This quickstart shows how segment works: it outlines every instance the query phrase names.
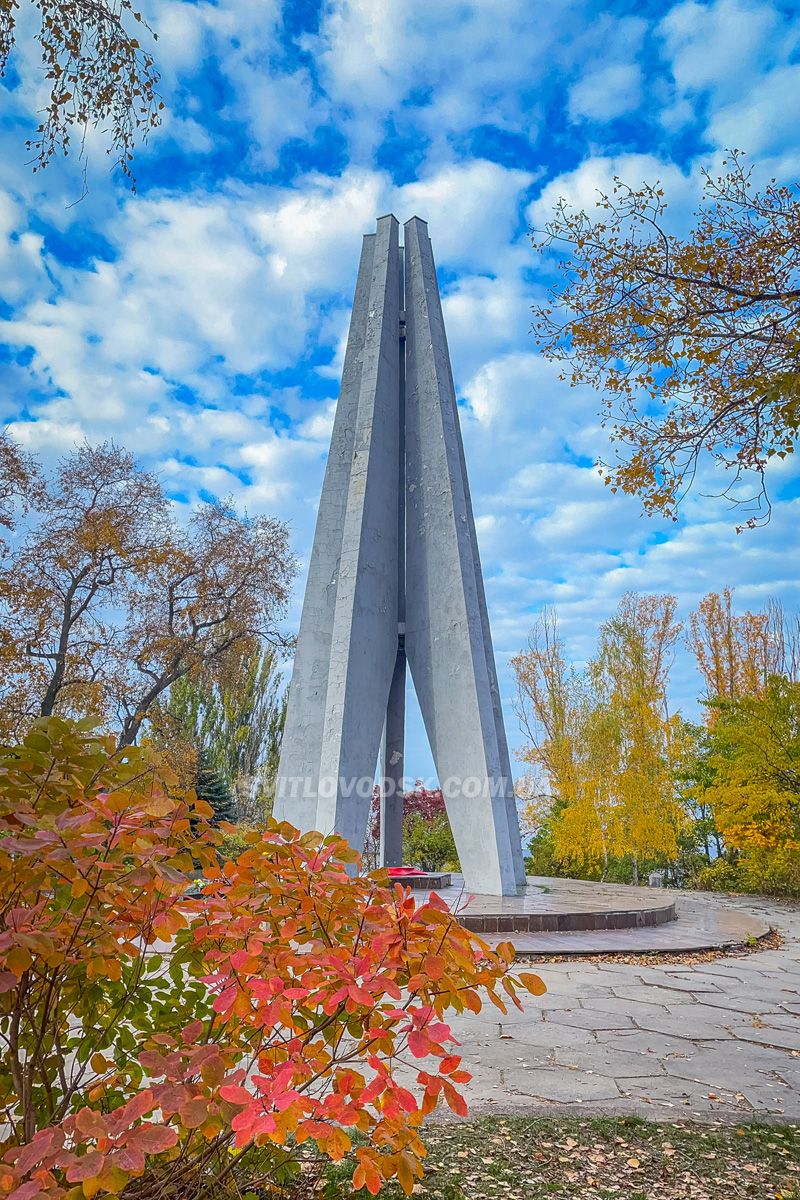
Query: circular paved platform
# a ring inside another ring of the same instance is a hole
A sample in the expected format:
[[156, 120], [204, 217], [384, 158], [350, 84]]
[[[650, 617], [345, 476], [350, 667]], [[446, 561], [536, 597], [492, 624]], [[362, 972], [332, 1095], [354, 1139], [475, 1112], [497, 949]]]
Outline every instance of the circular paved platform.
[[531, 877], [522, 897], [493, 897], [466, 893], [460, 876], [453, 876], [451, 886], [437, 890], [465, 926], [485, 937], [491, 944], [512, 937], [519, 956], [669, 953], [722, 949], [760, 938], [769, 932], [770, 925], [761, 917], [736, 908], [707, 904], [689, 894], [671, 889], [653, 889], [552, 878]]

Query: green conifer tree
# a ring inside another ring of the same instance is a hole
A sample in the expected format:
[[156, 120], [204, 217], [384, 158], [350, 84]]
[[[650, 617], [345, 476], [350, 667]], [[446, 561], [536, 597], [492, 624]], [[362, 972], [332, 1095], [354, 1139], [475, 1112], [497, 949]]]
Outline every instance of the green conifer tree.
[[216, 824], [222, 821], [235, 822], [237, 814], [233, 795], [222, 771], [214, 765], [210, 751], [204, 747], [200, 747], [198, 754], [197, 775], [195, 788], [198, 798], [209, 804], [214, 812], [212, 822]]

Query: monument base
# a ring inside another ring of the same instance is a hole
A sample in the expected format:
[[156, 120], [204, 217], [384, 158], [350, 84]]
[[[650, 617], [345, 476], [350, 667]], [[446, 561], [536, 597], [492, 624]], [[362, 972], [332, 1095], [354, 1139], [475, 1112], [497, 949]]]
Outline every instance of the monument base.
[[676, 919], [675, 902], [662, 891], [572, 880], [528, 877], [526, 889], [515, 897], [501, 897], [466, 892], [461, 876], [454, 875], [449, 886], [435, 888], [465, 927], [480, 934], [617, 930], [663, 925]]
[[768, 923], [759, 915], [725, 902], [726, 898], [709, 894], [529, 876], [524, 893], [516, 897], [487, 896], [467, 892], [459, 875], [453, 875], [450, 886], [435, 888], [464, 926], [484, 937], [491, 946], [508, 939], [514, 943], [518, 957], [674, 954], [724, 950], [759, 941], [771, 931]]
[[441, 895], [444, 890], [452, 888], [452, 877], [450, 872], [428, 872], [396, 868], [389, 868], [390, 883], [400, 883], [414, 890], [435, 891]]

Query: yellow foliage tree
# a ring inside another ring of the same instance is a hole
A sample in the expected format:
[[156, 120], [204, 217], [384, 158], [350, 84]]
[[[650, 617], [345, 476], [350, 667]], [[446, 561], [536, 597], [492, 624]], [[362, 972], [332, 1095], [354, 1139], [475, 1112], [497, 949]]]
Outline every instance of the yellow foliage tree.
[[27, 503], [29, 512], [0, 563], [0, 736], [20, 736], [36, 716], [99, 714], [123, 746], [136, 742], [144, 721], [157, 714], [171, 686], [182, 678], [233, 678], [260, 639], [280, 641], [274, 625], [283, 614], [295, 568], [284, 524], [268, 517], [249, 519], [220, 501], [199, 506], [185, 526], [177, 522], [159, 480], [140, 469], [130, 454], [113, 445], [77, 447], [47, 478], [37, 478], [12, 444], [6, 456], [0, 455], [0, 503], [6, 497], [6, 524], [12, 524]]
[[666, 703], [666, 686], [671, 656], [682, 626], [675, 620], [675, 599], [670, 596], [639, 596], [630, 592], [623, 597], [616, 614], [602, 626], [596, 658], [582, 674], [568, 665], [554, 613], [545, 612], [532, 631], [527, 649], [513, 660], [518, 686], [517, 709], [530, 740], [520, 756], [546, 777], [550, 789], [549, 814], [557, 856], [579, 867], [602, 863], [605, 873], [611, 857], [631, 856], [635, 881], [639, 860], [656, 856], [674, 857], [684, 813], [673, 783], [675, 761], [680, 751], [680, 722], [670, 717]]
[[[727, 587], [720, 593], [712, 592], [705, 596], [689, 618], [690, 636], [689, 642], [705, 685], [706, 701], [731, 700], [746, 696], [764, 696], [770, 676], [786, 673], [792, 678], [798, 668], [797, 639], [797, 622], [787, 621], [780, 605], [772, 601], [765, 611], [736, 614], [733, 610], [733, 588]], [[713, 721], [718, 710], [711, 706], [708, 710], [708, 719]]]
[[533, 794], [526, 806], [525, 816], [535, 825], [553, 813], [563, 816], [563, 844], [567, 861], [585, 864], [608, 860], [606, 830], [607, 820], [606, 805], [601, 786], [591, 786], [591, 752], [586, 734], [592, 715], [592, 706], [586, 678], [568, 665], [555, 611], [545, 609], [530, 634], [527, 648], [512, 660], [517, 680], [517, 712], [530, 740], [520, 756], [533, 770], [534, 778], [546, 784], [546, 790], [528, 785]]
[[634, 882], [638, 881], [638, 860], [661, 855], [669, 859], [677, 854], [677, 837], [685, 816], [674, 786], [675, 766], [681, 749], [680, 722], [669, 715], [666, 690], [673, 651], [682, 629], [675, 617], [676, 601], [672, 595], [640, 595], [630, 592], [622, 597], [616, 614], [601, 627], [597, 656], [590, 668], [599, 702], [607, 713], [606, 730], [612, 758], [610, 784], [614, 795], [613, 818], [610, 826], [612, 854], [632, 856]]
[[769, 517], [764, 471], [772, 458], [784, 458], [794, 451], [800, 419], [800, 292], [797, 276], [800, 235], [800, 193], [773, 180], [757, 189], [739, 151], [733, 152], [718, 179], [706, 173], [703, 202], [690, 236], [684, 240], [672, 233], [665, 218], [667, 202], [659, 182], [632, 187], [616, 178], [611, 195], [600, 194], [594, 214], [574, 210], [562, 199], [544, 231], [533, 235], [535, 248], [557, 252], [561, 274], [548, 303], [535, 309], [538, 343], [549, 358], [563, 363], [571, 383], [593, 385], [603, 396], [604, 420], [610, 424], [617, 462], [600, 463], [607, 485], [640, 496], [645, 510], [675, 518], [676, 508], [694, 480], [701, 456], [709, 456], [729, 471], [727, 494], [735, 503], [744, 503], [736, 486], [746, 476], [756, 481], [745, 524], [753, 527]]
[[710, 737], [709, 761], [714, 775], [705, 795], [712, 805], [716, 821], [729, 849], [739, 852], [744, 879], [751, 888], [797, 892], [800, 888], [800, 684], [776, 675], [770, 679], [761, 695], [740, 697], [716, 702], [717, 715]]

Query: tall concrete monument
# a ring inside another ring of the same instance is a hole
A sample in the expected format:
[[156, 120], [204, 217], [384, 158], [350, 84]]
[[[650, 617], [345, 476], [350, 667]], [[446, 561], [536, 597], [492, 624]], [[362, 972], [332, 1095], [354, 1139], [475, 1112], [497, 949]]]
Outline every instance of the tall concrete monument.
[[364, 236], [340, 391], [319, 510], [297, 646], [276, 791], [275, 815], [305, 830], [336, 831], [358, 848], [363, 846], [379, 752], [382, 760], [381, 858], [387, 867], [401, 862], [406, 662], [410, 669], [468, 890], [484, 894], [513, 895], [525, 882], [516, 808], [453, 381], [432, 251], [425, 222], [415, 216], [404, 225], [404, 248], [400, 246], [398, 221], [391, 215], [379, 218], [376, 233]]

